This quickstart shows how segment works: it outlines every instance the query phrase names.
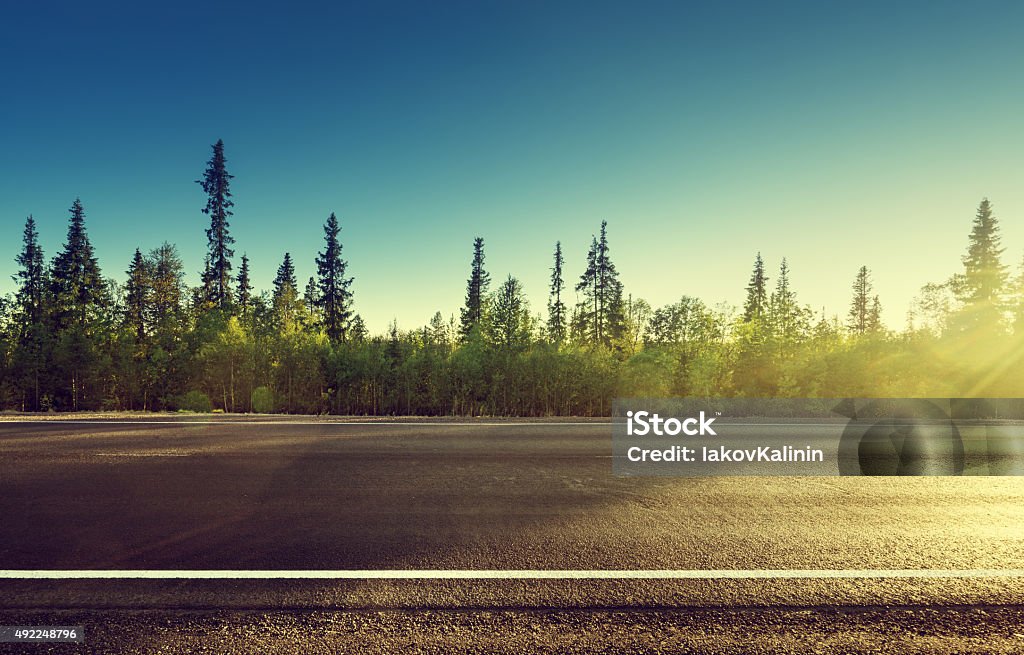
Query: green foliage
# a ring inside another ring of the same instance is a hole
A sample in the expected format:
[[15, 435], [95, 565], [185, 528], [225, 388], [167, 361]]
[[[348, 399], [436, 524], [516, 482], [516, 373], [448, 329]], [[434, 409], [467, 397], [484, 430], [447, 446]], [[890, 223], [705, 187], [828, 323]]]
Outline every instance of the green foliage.
[[461, 337], [467, 341], [483, 319], [486, 311], [486, 304], [485, 300], [491, 276], [484, 269], [484, 240], [478, 236], [474, 241], [474, 250], [471, 265], [471, 272], [467, 285], [465, 304], [461, 311]]
[[623, 285], [618, 279], [618, 273], [610, 257], [610, 249], [607, 236], [607, 222], [602, 220], [599, 237], [593, 237], [586, 261], [586, 268], [575, 288], [582, 295], [582, 299], [577, 305], [573, 321], [573, 331], [577, 341], [590, 344], [591, 346], [618, 347], [625, 332], [626, 322]]
[[551, 278], [549, 291], [548, 312], [548, 319], [546, 327], [547, 339], [557, 347], [565, 340], [567, 332], [566, 325], [567, 321], [566, 306], [562, 299], [562, 293], [564, 289], [563, 269], [564, 259], [560, 241], [555, 244], [554, 263], [551, 269]]
[[764, 265], [760, 251], [756, 256], [754, 267], [750, 280], [746, 289], [747, 293], [743, 311], [743, 321], [750, 322], [759, 319], [767, 312], [767, 278], [764, 271]]
[[229, 219], [233, 214], [230, 187], [230, 181], [234, 176], [227, 172], [223, 140], [218, 140], [212, 147], [213, 153], [202, 178], [196, 181], [207, 195], [207, 202], [202, 211], [210, 217], [210, 226], [206, 232], [208, 240], [208, 251], [203, 276], [205, 295], [204, 301], [211, 306], [224, 310], [230, 306], [232, 298], [231, 291], [231, 261], [234, 251], [230, 246], [235, 242], [229, 231]]
[[241, 259], [241, 265], [236, 279], [237, 291], [237, 301], [239, 310], [243, 315], [248, 313], [252, 302], [252, 294], [253, 288], [251, 282], [249, 268], [249, 258], [244, 253]]
[[178, 400], [177, 405], [178, 409], [189, 412], [204, 413], [210, 413], [213, 408], [209, 396], [201, 391], [193, 390], [186, 393]]
[[991, 204], [987, 198], [981, 201], [974, 220], [966, 254], [962, 259], [964, 269], [962, 274], [956, 275], [950, 280], [950, 287], [959, 303], [959, 309], [951, 317], [948, 327], [952, 330], [977, 339], [985, 339], [1002, 331], [1006, 305], [1007, 269], [1000, 260], [1003, 253], [998, 222], [993, 213]]
[[274, 398], [273, 393], [267, 386], [260, 386], [253, 390], [251, 396], [251, 408], [253, 412], [265, 414], [273, 412], [274, 406]]
[[[353, 293], [351, 289], [353, 277], [346, 277], [347, 263], [342, 257], [342, 246], [339, 241], [340, 226], [333, 211], [329, 216], [324, 226], [325, 250], [319, 253], [316, 259], [319, 278], [318, 292], [313, 300], [315, 305], [321, 309], [323, 325], [329, 339], [336, 344], [346, 340], [352, 318], [352, 309]], [[307, 296], [312, 296], [312, 290], [307, 290]]]
[[[846, 322], [800, 305], [785, 258], [769, 295], [764, 260], [757, 254], [742, 313], [689, 296], [657, 309], [625, 292], [611, 259], [606, 222], [592, 239], [577, 289], [580, 300], [570, 318], [565, 313], [562, 248], [557, 242], [550, 281], [547, 320], [531, 315], [522, 284], [510, 274], [493, 294], [487, 294], [490, 276], [484, 269], [483, 240], [477, 237], [460, 321], [437, 312], [426, 325], [406, 331], [393, 322], [385, 334], [371, 335], [354, 308], [334, 214], [324, 226], [325, 248], [316, 259], [318, 269], [300, 299], [292, 256], [286, 253], [271, 292], [253, 294], [245, 256], [237, 280], [237, 302], [223, 302], [222, 273], [205, 275], [199, 288], [188, 289], [177, 248], [167, 242], [147, 254], [136, 248], [122, 280], [104, 279], [86, 231], [83, 204], [75, 200], [63, 249], [46, 266], [33, 217], [26, 219], [17, 265], [15, 294], [0, 299], [0, 410], [44, 411], [181, 409], [185, 411], [504, 416], [607, 415], [615, 396], [843, 397], [848, 396], [1024, 396], [1024, 269], [1011, 281], [1002, 265], [998, 226], [987, 200], [979, 207], [961, 271], [945, 282], [925, 285], [902, 331], [886, 329], [867, 266], [858, 270]], [[206, 271], [216, 272], [218, 257], [229, 257], [226, 219], [231, 206], [222, 151], [216, 148], [206, 181], [212, 238]]]

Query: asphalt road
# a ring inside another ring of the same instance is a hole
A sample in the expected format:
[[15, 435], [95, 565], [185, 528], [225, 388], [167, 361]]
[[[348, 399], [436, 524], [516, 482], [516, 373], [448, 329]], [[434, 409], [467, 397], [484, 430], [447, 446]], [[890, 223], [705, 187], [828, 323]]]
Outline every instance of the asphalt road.
[[[629, 478], [612, 476], [610, 426], [600, 422], [346, 422], [269, 420], [190, 422], [146, 418], [146, 422], [0, 422], [0, 569], [7, 570], [420, 570], [831, 570], [1024, 570], [1024, 478]], [[261, 652], [389, 652], [383, 645], [414, 652], [491, 652], [504, 634], [513, 652], [663, 652], [798, 649], [803, 637], [820, 652], [876, 652], [919, 635], [926, 651], [1012, 652], [1024, 649], [1024, 580], [1014, 577], [882, 579], [852, 575], [846, 578], [629, 580], [0, 580], [0, 625], [45, 620], [92, 625], [92, 652], [147, 652], [157, 643], [168, 652]], [[83, 652], [75, 645], [34, 646], [32, 652]], [[787, 426], [813, 439], [816, 427]]]

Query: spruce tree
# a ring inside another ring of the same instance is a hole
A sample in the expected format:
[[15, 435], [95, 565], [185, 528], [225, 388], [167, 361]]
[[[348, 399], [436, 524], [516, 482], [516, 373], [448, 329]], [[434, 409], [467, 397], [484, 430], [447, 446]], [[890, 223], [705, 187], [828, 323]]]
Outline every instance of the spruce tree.
[[93, 406], [98, 399], [98, 326], [97, 315], [107, 304], [107, 288], [85, 228], [85, 213], [80, 200], [76, 199], [71, 207], [67, 239], [63, 249], [54, 259], [51, 268], [51, 283], [54, 308], [52, 329], [55, 339], [53, 374], [60, 397], [54, 400], [57, 405], [76, 411], [81, 408]]
[[763, 319], [767, 306], [767, 285], [768, 279], [764, 273], [764, 264], [759, 251], [756, 257], [753, 271], [749, 282], [746, 288], [747, 294], [744, 306], [743, 321], [747, 322]]
[[598, 268], [599, 246], [596, 236], [593, 238], [586, 257], [586, 267], [575, 287], [575, 291], [582, 294], [582, 300], [578, 302], [574, 312], [573, 327], [580, 340], [588, 341], [592, 344], [598, 343], [601, 335], [600, 318], [600, 301]]
[[611, 259], [607, 235], [607, 222], [602, 220], [599, 237], [593, 237], [587, 256], [587, 266], [575, 288], [577, 292], [581, 292], [583, 300], [577, 304], [574, 317], [574, 330], [585, 340], [595, 345], [610, 346], [624, 335], [626, 324], [626, 309], [624, 301], [624, 291], [615, 266]]
[[128, 279], [125, 290], [124, 325], [133, 335], [137, 345], [145, 342], [147, 331], [148, 304], [151, 284], [147, 265], [140, 250], [136, 248], [133, 258], [127, 271]]
[[165, 242], [149, 253], [147, 264], [151, 274], [151, 295], [148, 307], [148, 323], [151, 327], [153, 339], [168, 354], [174, 354], [179, 347], [185, 330], [183, 324], [183, 300], [186, 290], [184, 282], [184, 266], [175, 245]]
[[38, 242], [39, 236], [33, 216], [29, 215], [26, 220], [23, 235], [23, 248], [15, 260], [20, 268], [16, 275], [11, 278], [18, 283], [18, 289], [16, 293], [16, 301], [26, 324], [34, 324], [42, 321], [43, 315], [46, 278], [43, 251]]
[[998, 222], [993, 213], [991, 204], [986, 197], [978, 207], [970, 236], [967, 254], [963, 257], [964, 273], [955, 279], [953, 289], [964, 308], [957, 321], [960, 330], [968, 331], [980, 328], [990, 331], [1000, 330], [1006, 288], [1007, 270], [1001, 261], [1002, 249]]
[[318, 297], [319, 295], [316, 280], [314, 276], [310, 276], [304, 291], [303, 300], [307, 313], [311, 317], [315, 316]]
[[291, 258], [290, 253], [286, 252], [282, 263], [277, 270], [276, 276], [273, 282], [274, 289], [273, 296], [275, 304], [286, 295], [293, 296], [297, 294], [297, 283], [294, 266]]
[[271, 302], [273, 310], [275, 325], [279, 331], [289, 331], [296, 326], [295, 321], [302, 309], [298, 296], [296, 274], [290, 254], [286, 252], [283, 260], [277, 271], [273, 284], [273, 289]]
[[347, 334], [353, 342], [359, 343], [365, 341], [368, 337], [369, 333], [364, 321], [359, 314], [355, 314], [351, 321]]
[[873, 297], [870, 309], [868, 313], [867, 326], [868, 333], [875, 334], [881, 333], [883, 329], [882, 318], [881, 320], [882, 308], [878, 294]]
[[68, 228], [67, 239], [63, 249], [55, 258], [52, 264], [51, 283], [55, 300], [58, 329], [73, 324], [83, 326], [88, 322], [89, 311], [104, 303], [106, 287], [91, 243], [85, 229], [85, 212], [80, 200], [76, 198], [69, 211], [71, 215]]
[[350, 277], [346, 278], [347, 262], [341, 258], [342, 246], [339, 241], [340, 226], [333, 211], [329, 216], [324, 226], [325, 249], [316, 258], [319, 280], [319, 294], [316, 305], [322, 310], [322, 318], [328, 338], [335, 343], [345, 342], [352, 318], [352, 294], [351, 287], [354, 278]]
[[566, 307], [562, 299], [562, 292], [564, 288], [562, 269], [564, 261], [560, 241], [556, 245], [554, 256], [554, 264], [551, 270], [551, 277], [548, 307], [548, 318], [547, 331], [549, 340], [556, 346], [560, 345], [564, 340], [566, 335]]
[[598, 306], [600, 315], [599, 326], [599, 339], [604, 345], [609, 346], [620, 340], [624, 333], [626, 322], [626, 311], [624, 300], [623, 286], [618, 279], [618, 273], [614, 264], [611, 259], [607, 235], [607, 221], [602, 221], [598, 243], [597, 264], [598, 291], [599, 301]]
[[504, 351], [520, 351], [529, 345], [530, 337], [530, 319], [528, 306], [524, 297], [522, 287], [517, 279], [510, 275], [497, 291], [489, 324], [492, 342]]
[[247, 314], [252, 304], [252, 295], [253, 287], [251, 283], [251, 279], [247, 254], [243, 254], [241, 261], [241, 265], [236, 279], [237, 289], [237, 304], [242, 315]]
[[783, 339], [792, 339], [796, 337], [801, 323], [801, 311], [796, 300], [796, 294], [791, 288], [789, 278], [789, 269], [787, 259], [783, 258], [780, 266], [775, 288], [770, 298], [769, 305], [773, 328], [778, 336]]
[[484, 239], [477, 236], [474, 240], [474, 250], [471, 265], [471, 274], [467, 282], [465, 304], [461, 311], [461, 334], [463, 339], [468, 338], [474, 328], [480, 324], [484, 313], [484, 304], [490, 280], [489, 274], [484, 269]]
[[863, 265], [859, 270], [853, 285], [853, 296], [848, 314], [847, 326], [850, 332], [856, 335], [862, 335], [869, 331], [871, 308], [871, 298], [872, 286], [869, 269]]
[[230, 181], [234, 176], [227, 172], [223, 140], [218, 140], [213, 146], [213, 153], [201, 180], [196, 180], [202, 187], [207, 196], [207, 202], [202, 211], [210, 217], [210, 226], [206, 231], [208, 239], [208, 263], [203, 273], [203, 280], [210, 296], [206, 299], [208, 303], [223, 310], [228, 308], [231, 302], [231, 259], [235, 253], [231, 246], [235, 241], [229, 232], [229, 218], [234, 214], [231, 210], [234, 204], [230, 190]]
[[26, 220], [23, 235], [23, 247], [16, 259], [19, 269], [13, 278], [18, 284], [15, 299], [17, 326], [16, 340], [12, 360], [12, 366], [20, 380], [22, 395], [21, 410], [36, 411], [40, 410], [41, 375], [46, 365], [44, 347], [47, 337], [45, 322], [47, 282], [43, 251], [38, 242], [39, 236], [34, 219], [30, 214]]

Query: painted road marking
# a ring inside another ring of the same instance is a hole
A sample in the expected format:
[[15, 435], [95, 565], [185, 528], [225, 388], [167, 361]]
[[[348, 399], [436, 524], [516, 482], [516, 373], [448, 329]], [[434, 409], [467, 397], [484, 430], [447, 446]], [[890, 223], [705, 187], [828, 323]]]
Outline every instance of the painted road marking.
[[572, 579], [620, 580], [637, 579], [719, 580], [732, 579], [861, 579], [865, 578], [914, 579], [1024, 578], [1024, 569], [851, 569], [829, 570], [825, 569], [679, 570], [418, 570], [388, 569], [384, 570], [85, 570], [0, 570], [0, 579], [295, 579], [377, 579], [400, 580], [441, 579], [524, 579], [549, 580]]
[[522, 422], [410, 422], [396, 421], [392, 422], [374, 421], [260, 421], [241, 420], [237, 421], [173, 420], [128, 421], [124, 420], [50, 420], [44, 419], [32, 421], [18, 420], [11, 420], [0, 418], [0, 424], [33, 425], [162, 425], [174, 426], [205, 425], [253, 426], [280, 426], [301, 425], [326, 427], [335, 426], [404, 426], [437, 427], [459, 426], [466, 427], [518, 427], [531, 426], [546, 427], [569, 426], [608, 426], [612, 423], [596, 422], [552, 422], [548, 423]]
[[[126, 420], [63, 420], [59, 419], [15, 420], [0, 418], [0, 424], [21, 425], [157, 425], [178, 426], [201, 425], [254, 426], [286, 426], [290, 425], [332, 427], [357, 426], [385, 426], [389, 427], [402, 426], [429, 427], [515, 427], [612, 426], [613, 422], [605, 421], [573, 422], [441, 422], [383, 421], [267, 421], [249, 420], [227, 421], [175, 419], [130, 421]], [[847, 419], [839, 418], [829, 423], [777, 423], [773, 422], [741, 423], [722, 421], [722, 425], [741, 427], [844, 427]], [[977, 421], [970, 425], [996, 425], [1020, 428], [1019, 424], [1004, 422], [988, 423]], [[907, 421], [907, 424], [918, 425], [918, 421]], [[897, 421], [886, 420], [891, 423], [901, 423]]]

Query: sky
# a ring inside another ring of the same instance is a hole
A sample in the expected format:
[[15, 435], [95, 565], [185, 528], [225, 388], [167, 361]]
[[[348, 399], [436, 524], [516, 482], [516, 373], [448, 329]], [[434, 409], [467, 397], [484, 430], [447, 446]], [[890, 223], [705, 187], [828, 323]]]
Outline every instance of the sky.
[[11, 292], [24, 219], [33, 213], [48, 258], [62, 247], [71, 201], [81, 198], [91, 239], [105, 275], [122, 281], [135, 247], [150, 250], [166, 240], [177, 245], [193, 285], [202, 267], [208, 218], [199, 179], [216, 139], [224, 139], [234, 198], [235, 267], [246, 252], [257, 289], [268, 289], [286, 250], [295, 259], [300, 288], [313, 273], [327, 215], [339, 215], [344, 256], [354, 277], [355, 307], [373, 332], [424, 325], [436, 311], [456, 315], [464, 297], [474, 237], [482, 237], [494, 288], [510, 273], [522, 281], [534, 312], [544, 313], [554, 243], [564, 246], [569, 299], [592, 236], [606, 219], [612, 256], [628, 293], [661, 307], [685, 295], [740, 305], [756, 253], [761, 251], [772, 279], [782, 257], [787, 257], [798, 301], [844, 317], [858, 267], [869, 266], [890, 327], [899, 328], [918, 289], [958, 271], [977, 204], [988, 196], [1001, 223], [1006, 262], [1016, 266], [1024, 255], [1024, 62], [1024, 4], [1017, 2], [530, 2], [381, 2], [352, 3], [17, 3], [3, 9], [0, 33], [0, 293]]

